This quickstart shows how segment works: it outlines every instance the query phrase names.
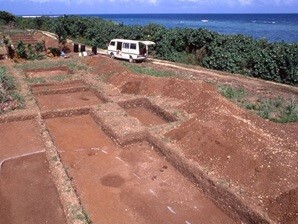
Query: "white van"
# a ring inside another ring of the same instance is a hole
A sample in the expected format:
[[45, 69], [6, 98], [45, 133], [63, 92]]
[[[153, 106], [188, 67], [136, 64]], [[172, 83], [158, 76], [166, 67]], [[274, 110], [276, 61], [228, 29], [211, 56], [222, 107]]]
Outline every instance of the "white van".
[[110, 41], [108, 48], [108, 55], [112, 58], [116, 58], [129, 60], [131, 62], [139, 61], [143, 61], [147, 59], [148, 55], [148, 46], [151, 45], [155, 45], [155, 43], [151, 41], [142, 41], [123, 39], [114, 39]]

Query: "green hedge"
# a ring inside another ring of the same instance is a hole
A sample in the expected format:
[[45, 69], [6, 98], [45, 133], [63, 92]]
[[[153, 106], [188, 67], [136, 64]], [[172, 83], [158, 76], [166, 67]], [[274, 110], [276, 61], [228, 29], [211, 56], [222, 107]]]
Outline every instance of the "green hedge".
[[242, 35], [224, 35], [204, 29], [177, 28], [169, 29], [159, 25], [151, 24], [144, 26], [128, 26], [96, 18], [72, 16], [63, 16], [58, 18], [38, 17], [40, 18], [25, 18], [17, 17], [16, 22], [17, 26], [21, 28], [41, 29], [51, 31], [57, 33], [61, 41], [68, 36], [92, 46], [96, 46], [102, 48], [106, 48], [109, 41], [114, 38], [141, 39], [150, 40], [156, 42], [156, 46], [150, 50], [158, 58], [178, 62], [196, 64], [208, 68], [231, 72], [287, 84], [292, 84], [294, 85], [298, 83], [298, 43], [290, 44], [282, 42], [278, 43], [270, 43], [265, 39], [258, 40]]

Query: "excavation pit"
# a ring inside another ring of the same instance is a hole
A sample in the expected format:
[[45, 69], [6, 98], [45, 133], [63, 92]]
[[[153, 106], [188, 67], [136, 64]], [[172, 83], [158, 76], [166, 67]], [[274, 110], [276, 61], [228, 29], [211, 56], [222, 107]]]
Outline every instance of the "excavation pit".
[[136, 99], [131, 101], [121, 102], [119, 104], [129, 115], [138, 119], [144, 126], [148, 127], [157, 125], [161, 125], [172, 122], [174, 122], [177, 120], [172, 115], [166, 112], [159, 107], [151, 103], [148, 99], [144, 98], [140, 99]]
[[[29, 154], [34, 152], [39, 151], [44, 149], [44, 144], [43, 144], [39, 130], [38, 124], [36, 120], [33, 119], [31, 120], [16, 121], [5, 123], [0, 123], [0, 162], [7, 159], [7, 158], [14, 157], [25, 154]], [[14, 141], [10, 140], [14, 138]]]
[[63, 211], [62, 206], [60, 202], [58, 193], [50, 172], [44, 151], [34, 154], [23, 156], [19, 156], [12, 159], [5, 160], [0, 167], [0, 216], [1, 223], [22, 223], [26, 224], [37, 223], [49, 223], [66, 224], [66, 220]]
[[180, 173], [161, 155], [147, 142], [140, 142], [121, 147], [114, 142], [88, 114], [79, 116], [50, 118], [45, 120], [51, 136], [69, 175], [72, 179], [77, 192], [85, 209], [94, 223], [199, 223], [219, 223], [236, 223], [213, 204], [202, 192]]
[[85, 90], [87, 91], [71, 92], [61, 93], [42, 95], [36, 95], [35, 97], [38, 105], [41, 111], [55, 110], [60, 109], [73, 108], [77, 108], [89, 106], [96, 105], [104, 103], [99, 94], [91, 91], [89, 90]]
[[65, 75], [67, 75], [71, 74], [71, 71], [65, 66], [58, 66], [60, 67], [43, 68], [39, 69], [25, 70], [25, 74], [27, 78], [34, 78], [45, 77], [43, 78], [49, 77]]

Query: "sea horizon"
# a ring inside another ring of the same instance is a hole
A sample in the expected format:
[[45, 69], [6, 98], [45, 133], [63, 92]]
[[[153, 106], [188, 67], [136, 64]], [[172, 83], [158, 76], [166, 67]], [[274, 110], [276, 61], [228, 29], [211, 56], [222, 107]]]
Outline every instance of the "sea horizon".
[[42, 16], [57, 17], [65, 15], [71, 16], [92, 17], [100, 18], [105, 20], [112, 21], [118, 24], [129, 25], [127, 26], [137, 25], [144, 26], [150, 24], [157, 24], [165, 27], [166, 28], [191, 28], [196, 29], [203, 28], [226, 35], [236, 35], [240, 34], [257, 39], [266, 39], [271, 42], [277, 42], [298, 43], [298, 13], [123, 13], [119, 14], [119, 13], [112, 14], [76, 14], [28, 15], [20, 15], [24, 17], [38, 17]]

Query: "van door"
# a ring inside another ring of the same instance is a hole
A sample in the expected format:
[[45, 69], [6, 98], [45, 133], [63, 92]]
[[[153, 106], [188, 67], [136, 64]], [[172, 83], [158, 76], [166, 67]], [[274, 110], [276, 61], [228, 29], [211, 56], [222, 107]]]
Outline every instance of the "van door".
[[129, 59], [130, 57], [130, 43], [128, 42], [123, 42], [122, 47], [122, 54], [123, 52], [122, 57], [124, 59]]
[[118, 51], [122, 51], [122, 42], [117, 42], [117, 45], [116, 50]]
[[116, 49], [116, 57], [118, 58], [122, 58], [122, 42], [117, 42]]

